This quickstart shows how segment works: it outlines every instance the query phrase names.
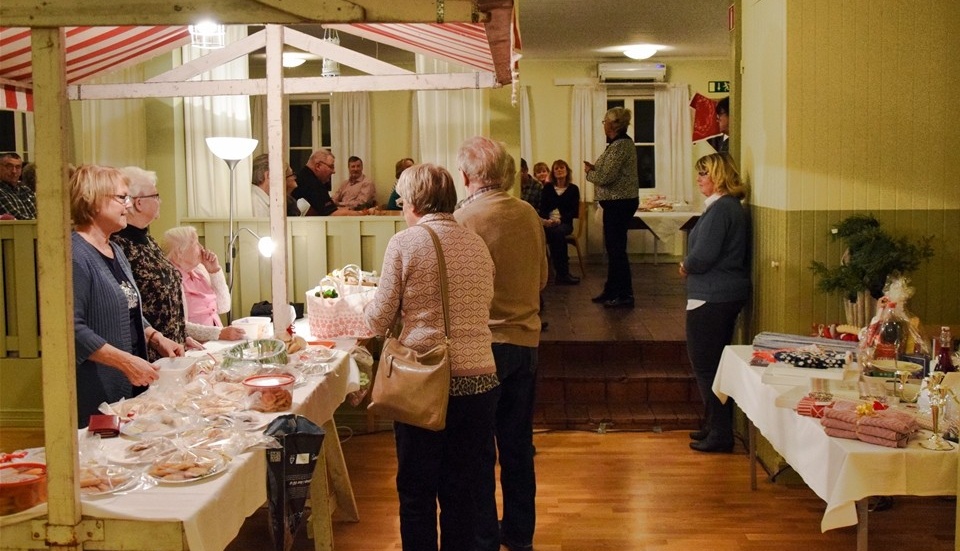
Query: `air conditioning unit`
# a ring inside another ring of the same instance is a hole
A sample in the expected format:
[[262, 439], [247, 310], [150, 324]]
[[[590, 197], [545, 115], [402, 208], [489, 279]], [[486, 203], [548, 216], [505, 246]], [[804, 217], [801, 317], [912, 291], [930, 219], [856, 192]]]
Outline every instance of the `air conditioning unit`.
[[645, 62], [609, 62], [598, 64], [598, 75], [600, 82], [613, 83], [629, 83], [664, 82], [666, 73], [666, 67], [665, 63]]

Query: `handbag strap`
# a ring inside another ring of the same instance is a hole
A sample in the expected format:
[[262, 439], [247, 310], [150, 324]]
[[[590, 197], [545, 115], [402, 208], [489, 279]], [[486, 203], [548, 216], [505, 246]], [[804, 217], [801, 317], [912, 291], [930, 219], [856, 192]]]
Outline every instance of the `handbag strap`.
[[438, 260], [440, 289], [443, 307], [445, 337], [449, 342], [450, 333], [449, 326], [449, 305], [447, 281], [447, 273], [444, 256], [439, 239], [435, 231], [426, 224], [420, 225], [430, 234], [436, 250]]

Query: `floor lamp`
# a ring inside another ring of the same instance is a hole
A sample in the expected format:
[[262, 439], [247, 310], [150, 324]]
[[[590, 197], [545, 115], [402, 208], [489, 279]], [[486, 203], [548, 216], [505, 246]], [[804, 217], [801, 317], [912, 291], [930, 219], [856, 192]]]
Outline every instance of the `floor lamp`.
[[[235, 242], [240, 233], [234, 225], [235, 203], [235, 168], [239, 161], [251, 155], [258, 144], [258, 140], [249, 138], [219, 137], [209, 137], [205, 140], [208, 147], [214, 155], [226, 162], [230, 172], [229, 195], [229, 234], [225, 270], [228, 287], [232, 294], [234, 272], [233, 266], [236, 256]], [[232, 319], [232, 308], [228, 315], [228, 324]], [[250, 229], [243, 228], [252, 233]]]

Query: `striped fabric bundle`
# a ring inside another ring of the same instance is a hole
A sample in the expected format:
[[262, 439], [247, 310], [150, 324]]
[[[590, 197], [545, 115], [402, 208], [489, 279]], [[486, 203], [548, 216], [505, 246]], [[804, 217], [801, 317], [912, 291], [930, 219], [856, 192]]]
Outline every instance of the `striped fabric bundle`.
[[857, 342], [839, 340], [808, 336], [770, 332], [762, 332], [756, 335], [752, 343], [754, 350], [771, 350], [794, 349], [806, 347], [810, 345], [816, 345], [823, 350], [840, 354], [844, 354], [849, 351], [855, 352], [858, 346]]
[[909, 437], [920, 427], [913, 415], [903, 411], [891, 409], [876, 411], [871, 415], [861, 415], [857, 410], [858, 404], [850, 401], [837, 401], [833, 406], [825, 410], [821, 423], [828, 435], [842, 438], [855, 439], [874, 444], [890, 447], [906, 447]]

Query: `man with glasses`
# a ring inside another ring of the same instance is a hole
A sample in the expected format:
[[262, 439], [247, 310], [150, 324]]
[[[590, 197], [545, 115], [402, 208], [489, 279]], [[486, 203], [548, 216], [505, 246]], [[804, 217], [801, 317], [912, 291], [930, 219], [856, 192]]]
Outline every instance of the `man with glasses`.
[[[269, 200], [270, 183], [269, 178], [269, 161], [268, 154], [263, 154], [256, 157], [253, 161], [253, 165], [251, 197], [253, 209], [253, 216], [258, 217], [269, 217], [270, 213]], [[298, 188], [297, 176], [288, 164], [284, 162], [285, 186], [284, 193], [286, 200], [286, 216], [300, 216], [300, 211], [292, 194]]]
[[337, 210], [337, 206], [330, 197], [332, 175], [335, 174], [335, 156], [327, 149], [321, 149], [313, 152], [305, 166], [297, 173], [296, 178], [297, 187], [293, 191], [291, 196], [295, 199], [304, 199], [309, 203], [310, 207], [306, 214], [310, 216], [328, 216], [334, 214]]
[[35, 191], [20, 182], [21, 178], [23, 162], [20, 156], [14, 152], [0, 153], [0, 219], [11, 219], [28, 220], [37, 218]]

